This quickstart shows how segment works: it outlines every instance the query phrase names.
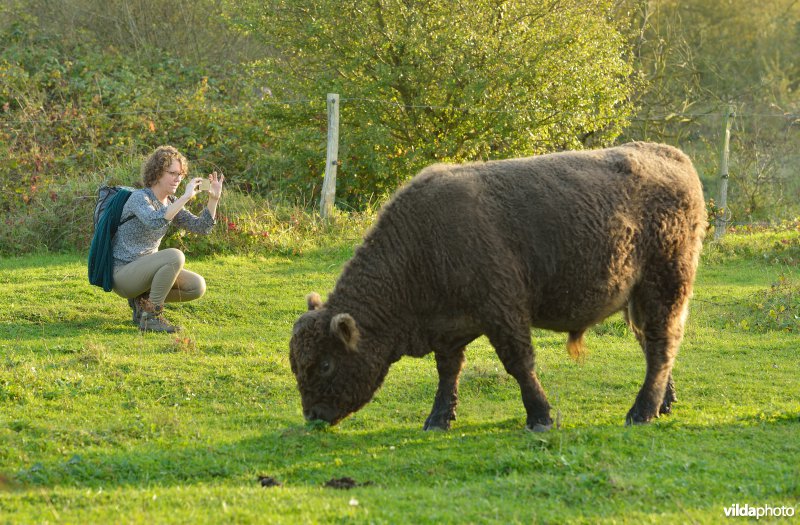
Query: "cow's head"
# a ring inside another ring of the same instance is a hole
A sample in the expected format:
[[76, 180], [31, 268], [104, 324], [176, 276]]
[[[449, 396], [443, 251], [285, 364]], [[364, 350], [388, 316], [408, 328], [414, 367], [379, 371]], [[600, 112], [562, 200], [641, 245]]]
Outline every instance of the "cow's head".
[[348, 415], [356, 411], [369, 401], [381, 384], [389, 366], [375, 353], [367, 349], [356, 320], [348, 313], [334, 313], [321, 303], [319, 295], [312, 293], [307, 297], [308, 311], [295, 323], [290, 344], [290, 363], [300, 391], [304, 415], [307, 420], [322, 420], [334, 425]]

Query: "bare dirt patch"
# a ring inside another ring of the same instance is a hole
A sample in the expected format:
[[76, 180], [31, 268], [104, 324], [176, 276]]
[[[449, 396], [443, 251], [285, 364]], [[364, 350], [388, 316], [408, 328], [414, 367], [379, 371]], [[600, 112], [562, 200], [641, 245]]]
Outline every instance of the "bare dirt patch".
[[325, 482], [324, 486], [328, 488], [340, 489], [341, 490], [346, 490], [361, 486], [365, 486], [372, 485], [371, 481], [360, 483], [349, 477], [344, 477], [340, 478], [333, 478]]
[[275, 487], [280, 487], [284, 485], [274, 478], [269, 476], [259, 475], [258, 480], [261, 486], [266, 488]]

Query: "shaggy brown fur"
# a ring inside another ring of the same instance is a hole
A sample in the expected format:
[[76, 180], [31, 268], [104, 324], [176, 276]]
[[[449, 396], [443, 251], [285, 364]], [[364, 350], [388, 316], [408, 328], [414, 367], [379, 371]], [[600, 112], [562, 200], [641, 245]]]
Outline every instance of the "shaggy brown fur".
[[530, 326], [569, 333], [569, 353], [578, 356], [586, 329], [623, 309], [646, 355], [647, 371], [644, 383], [627, 417], [628, 422], [646, 422], [669, 410], [675, 397], [670, 374], [680, 341], [706, 224], [706, 214], [701, 185], [689, 159], [677, 149], [659, 144], [632, 143], [610, 149], [550, 154], [537, 157], [460, 165], [434, 165], [422, 171], [393, 197], [344, 270], [326, 304], [315, 294], [309, 297], [309, 311], [295, 323], [290, 354], [306, 417], [335, 423], [366, 404], [380, 386], [391, 364], [405, 355], [420, 357], [434, 351], [439, 375], [438, 391], [424, 428], [449, 428], [457, 403], [457, 387], [466, 345], [481, 335], [487, 335], [508, 373], [519, 382], [530, 430], [543, 430], [551, 427], [550, 408], [534, 370], [534, 355], [530, 340]]

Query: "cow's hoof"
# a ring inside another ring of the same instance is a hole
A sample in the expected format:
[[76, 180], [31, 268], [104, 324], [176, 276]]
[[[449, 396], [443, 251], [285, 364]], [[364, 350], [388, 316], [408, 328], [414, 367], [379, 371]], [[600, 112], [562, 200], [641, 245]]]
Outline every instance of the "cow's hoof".
[[537, 433], [546, 432], [552, 429], [552, 423], [548, 424], [536, 423], [532, 426], [526, 425], [526, 430]]
[[423, 427], [423, 431], [448, 431], [450, 428], [450, 418], [436, 418], [428, 417]]
[[548, 416], [537, 418], [528, 418], [526, 425], [526, 430], [533, 432], [546, 432], [552, 429], [553, 423], [552, 419]]
[[659, 415], [666, 415], [671, 414], [672, 408], [673, 403], [677, 401], [674, 391], [668, 389], [665, 395], [664, 400], [659, 409]]
[[646, 424], [658, 416], [656, 415], [648, 417], [643, 415], [634, 408], [633, 408], [627, 413], [625, 425], [628, 426]]

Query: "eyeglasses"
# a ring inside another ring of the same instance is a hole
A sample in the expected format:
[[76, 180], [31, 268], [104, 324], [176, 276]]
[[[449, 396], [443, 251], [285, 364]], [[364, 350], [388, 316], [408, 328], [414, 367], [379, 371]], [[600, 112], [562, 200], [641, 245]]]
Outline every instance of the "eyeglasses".
[[177, 178], [181, 181], [184, 177], [184, 173], [176, 171], [172, 171], [167, 170], [165, 173], [172, 176], [173, 178]]

